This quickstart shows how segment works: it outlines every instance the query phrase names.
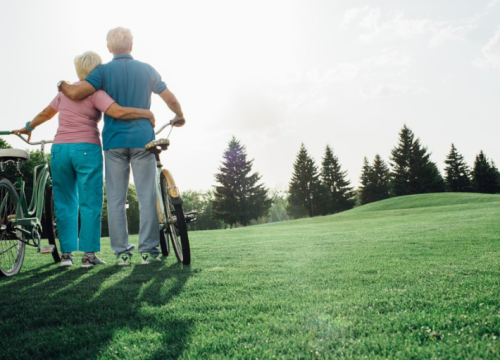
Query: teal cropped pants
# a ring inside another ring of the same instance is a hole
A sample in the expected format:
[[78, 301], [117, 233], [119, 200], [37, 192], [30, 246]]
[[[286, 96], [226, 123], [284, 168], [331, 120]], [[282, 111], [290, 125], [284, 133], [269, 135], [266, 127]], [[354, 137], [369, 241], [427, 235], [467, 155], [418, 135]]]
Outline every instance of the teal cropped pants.
[[[67, 143], [63, 144], [53, 144], [51, 151], [51, 169], [56, 220], [61, 249], [64, 254], [75, 251], [94, 252], [100, 251], [101, 221], [103, 198], [103, 159], [101, 146], [88, 143]], [[78, 216], [80, 212], [80, 231], [78, 234]]]

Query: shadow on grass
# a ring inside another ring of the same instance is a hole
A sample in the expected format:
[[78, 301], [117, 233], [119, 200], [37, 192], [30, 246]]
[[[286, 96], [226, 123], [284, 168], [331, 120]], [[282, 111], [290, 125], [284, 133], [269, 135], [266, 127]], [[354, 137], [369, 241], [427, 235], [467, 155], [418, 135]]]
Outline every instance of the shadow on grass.
[[190, 336], [192, 321], [176, 318], [175, 311], [168, 311], [176, 305], [174, 297], [179, 294], [192, 273], [191, 268], [176, 264], [169, 265], [162, 262], [143, 266], [138, 265], [127, 268], [109, 265], [88, 270], [77, 268], [66, 270], [53, 268], [24, 276], [0, 285], [0, 337], [1, 359], [57, 359], [61, 358], [82, 359], [175, 359], [181, 355]]

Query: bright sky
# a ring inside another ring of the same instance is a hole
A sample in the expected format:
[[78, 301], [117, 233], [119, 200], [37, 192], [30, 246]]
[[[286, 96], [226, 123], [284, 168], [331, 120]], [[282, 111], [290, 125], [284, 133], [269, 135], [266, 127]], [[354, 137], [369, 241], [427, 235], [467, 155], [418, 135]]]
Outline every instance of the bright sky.
[[[441, 168], [453, 142], [470, 166], [481, 149], [500, 166], [499, 136], [500, 132], [500, 0], [451, 1], [447, 0], [348, 0], [236, 0], [138, 1], [0, 0], [0, 68], [2, 72], [0, 91], [3, 111], [1, 130], [19, 128], [49, 104], [56, 93], [56, 83], [62, 79], [77, 81], [73, 63], [74, 56], [90, 49], [98, 52], [105, 62], [111, 60], [105, 41], [107, 31], [117, 26], [130, 27], [134, 36], [133, 57], [154, 66], [180, 101], [188, 121], [183, 128], [175, 129], [171, 136], [171, 146], [162, 161], [173, 172], [180, 189], [206, 190], [212, 187], [224, 151], [233, 135], [246, 146], [249, 159], [254, 159], [253, 171], [258, 171], [267, 187], [287, 189], [296, 156], [302, 142], [319, 167], [327, 144], [331, 146], [353, 185], [357, 188], [364, 157], [371, 161], [377, 153], [386, 161], [397, 143], [399, 132], [405, 123], [432, 153], [431, 158]], [[58, 128], [55, 118], [35, 131], [32, 139], [52, 138]], [[173, 116], [158, 96], [153, 96], [153, 109], [159, 123]], [[16, 147], [27, 148], [20, 140], [9, 137], [7, 141]]]

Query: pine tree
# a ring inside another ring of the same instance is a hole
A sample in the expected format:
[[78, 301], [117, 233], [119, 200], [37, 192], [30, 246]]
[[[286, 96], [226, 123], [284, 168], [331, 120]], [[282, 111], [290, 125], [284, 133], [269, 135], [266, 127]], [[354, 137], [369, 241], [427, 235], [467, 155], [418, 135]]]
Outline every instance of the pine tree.
[[366, 158], [364, 160], [364, 164], [360, 181], [361, 181], [360, 194], [360, 204], [366, 204], [372, 202], [379, 201], [391, 197], [390, 174], [389, 168], [379, 155], [377, 154], [374, 159], [372, 167], [370, 166]]
[[328, 201], [326, 205], [326, 211], [331, 214], [351, 209], [353, 208], [355, 202], [354, 197], [355, 194], [349, 182], [346, 178], [347, 172], [342, 170], [338, 159], [334, 154], [331, 148], [327, 145], [322, 163], [321, 182], [326, 192]]
[[360, 186], [358, 190], [359, 194], [359, 201], [360, 205], [367, 204], [374, 201], [372, 195], [372, 188], [373, 188], [371, 180], [372, 168], [369, 163], [367, 158], [364, 156], [362, 171], [360, 177]]
[[453, 192], [467, 192], [472, 190], [470, 175], [470, 171], [463, 157], [457, 150], [452, 143], [450, 152], [445, 162], [446, 165], [445, 170], [445, 179], [447, 190]]
[[391, 197], [391, 180], [389, 167], [387, 165], [377, 153], [372, 166], [375, 186], [375, 201], [386, 199]]
[[430, 160], [430, 155], [425, 147], [421, 146], [419, 139], [415, 139], [412, 131], [405, 125], [400, 133], [399, 142], [398, 146], [391, 151], [392, 180], [393, 190], [396, 196], [444, 191], [444, 181], [438, 170], [437, 165]]
[[247, 161], [247, 156], [245, 147], [233, 136], [224, 154], [224, 158], [222, 164], [219, 168], [219, 173], [215, 174], [216, 181], [222, 185], [215, 186], [214, 197], [212, 204], [212, 213], [214, 218], [222, 221], [231, 227], [238, 223], [246, 227], [250, 221], [266, 215], [271, 204], [267, 190], [262, 184], [256, 185], [262, 177], [257, 173], [251, 174], [253, 161]]
[[289, 186], [288, 208], [287, 209], [290, 216], [297, 218], [314, 215], [314, 199], [321, 199], [322, 197], [321, 185], [319, 179], [318, 170], [313, 160], [309, 155], [303, 143], [301, 146], [294, 165], [294, 171]]
[[500, 192], [500, 188], [499, 173], [493, 161], [489, 162], [485, 154], [481, 150], [480, 153], [476, 156], [473, 169], [473, 186], [475, 191], [481, 193], [489, 193], [493, 194], [499, 192]]

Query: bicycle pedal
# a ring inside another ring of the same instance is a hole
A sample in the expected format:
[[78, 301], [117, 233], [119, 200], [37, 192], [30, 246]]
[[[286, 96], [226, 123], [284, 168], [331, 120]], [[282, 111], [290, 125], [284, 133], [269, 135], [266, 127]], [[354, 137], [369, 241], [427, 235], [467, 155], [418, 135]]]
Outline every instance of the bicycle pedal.
[[40, 253], [45, 254], [49, 254], [53, 253], [55, 246], [53, 245], [45, 245], [40, 249]]

